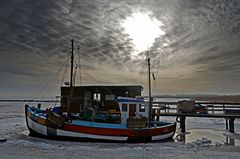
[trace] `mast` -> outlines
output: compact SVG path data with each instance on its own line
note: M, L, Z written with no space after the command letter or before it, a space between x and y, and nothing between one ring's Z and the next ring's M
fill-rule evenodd
M67 108L67 115L69 119L70 116L70 112L71 114L70 110L71 102L72 98L71 100L72 96L73 90L73 68L74 54L73 55L74 47L74 41L75 40L71 39L71 49L72 47L71 52L71 68L70 79L70 83L69 96Z
M151 78L150 73L151 75L150 70L150 59L151 58L147 57L148 69L148 78L149 92L149 125L150 127L150 123L152 118L152 104L151 89Z
M74 45L74 41L75 40L71 39L71 48L72 46L71 55L71 69L70 82L70 91L72 89L73 85L73 62L74 58L73 51Z

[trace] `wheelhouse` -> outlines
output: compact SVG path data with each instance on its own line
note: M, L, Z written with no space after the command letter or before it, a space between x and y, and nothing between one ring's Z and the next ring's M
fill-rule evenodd
M118 97L117 100L118 104L119 102L119 107L121 115L121 123L123 124L127 124L127 119L132 118L148 117L148 110L149 104L142 99L134 98Z

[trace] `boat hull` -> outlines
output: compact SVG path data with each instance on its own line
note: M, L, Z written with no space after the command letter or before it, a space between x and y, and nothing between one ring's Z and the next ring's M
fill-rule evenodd
M36 113L33 112L29 106L25 106L26 123L30 132L30 135L53 139L65 140L96 141L119 142L149 142L154 141L165 140L173 137L176 129L176 123L170 123L159 126L147 128L130 128L117 126L121 124L105 124L83 121L72 123L65 122L63 127L59 128L50 124L46 118L42 117Z

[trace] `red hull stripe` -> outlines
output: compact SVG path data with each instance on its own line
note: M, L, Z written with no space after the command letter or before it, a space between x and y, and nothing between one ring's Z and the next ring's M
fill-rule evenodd
M157 128L136 129L119 129L101 128L91 127L75 125L67 124L66 123L63 129L64 130L74 132L97 135L112 136L126 136L130 137L147 136L155 136L167 134L175 131L175 125L163 127Z

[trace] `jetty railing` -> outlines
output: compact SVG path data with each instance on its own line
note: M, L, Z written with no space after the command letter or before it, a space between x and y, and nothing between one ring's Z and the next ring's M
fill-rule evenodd
M53 99L42 100L38 99L36 100L32 99L34 100L30 99L12 99L14 100L10 99L0 99L0 102L60 102L60 100L51 100Z
M195 102L196 105L199 105L203 107L207 110L208 114L211 113L213 114L218 113L223 113L229 110L233 110L232 114L233 112L238 113L240 114L239 110L240 112L240 103L224 102ZM153 109L162 111L161 112L161 114L166 113L164 114L171 113L175 113L179 112L178 107L179 102L153 102Z
M157 101L153 102L153 110L152 114L156 120L159 120L160 116L172 116L176 117L176 121L180 123L181 132L184 133L186 132L186 127L185 125L186 117L192 117L213 118L221 118L226 119L226 128L229 132L234 133L234 121L236 118L240 118L240 103L224 102L195 102L195 104L192 108L197 107L204 109L204 111L202 112L196 112L192 111L188 112L184 112L180 111L178 106L180 102L155 102Z

